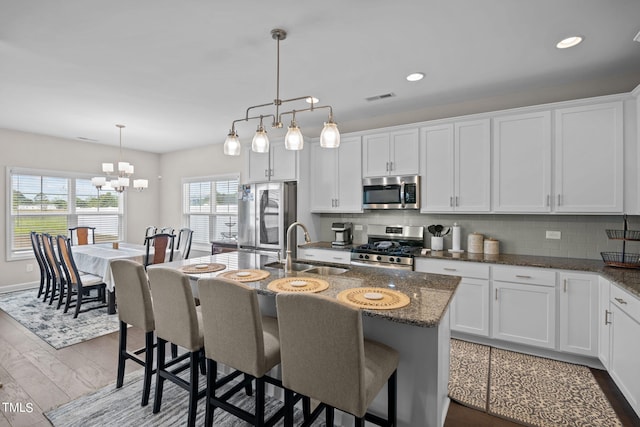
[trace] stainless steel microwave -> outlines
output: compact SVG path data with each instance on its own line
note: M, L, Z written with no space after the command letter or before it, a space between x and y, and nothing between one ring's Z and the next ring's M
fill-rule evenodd
M363 209L420 209L420 176L414 176L399 176L372 178L367 178L363 179Z

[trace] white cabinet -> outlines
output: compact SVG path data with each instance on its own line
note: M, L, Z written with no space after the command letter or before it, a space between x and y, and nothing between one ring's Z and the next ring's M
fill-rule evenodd
M589 213L622 213L623 207L623 102L613 102L578 107L558 109L555 112L555 196L552 201L555 205L555 211L560 212Z
M493 175L492 184L493 212L551 212L551 115L549 111L538 112L499 117L493 119L493 137L492 141L493 155Z
M598 276L586 274L562 272L558 275L560 287L559 292L559 331L560 335L559 344L560 351L594 357L598 357L598 315L599 285Z
M271 142L269 153L258 153L248 150L248 182L277 181L282 181L297 180L297 170L298 158L297 151L286 150L283 142Z
M492 337L498 339L552 349L555 348L556 312L556 299L555 272L549 270L514 267L493 267L492 300Z
M490 119L482 119L422 128L421 170L423 175L421 212L486 212L490 210Z
M307 248L298 248L297 253L297 259L304 260L342 264L350 264L350 259L351 253L347 250L333 250L329 249Z
M360 137L342 138L339 148L324 148L317 144L311 144L311 160L310 170L311 192L310 196L311 202L311 212L316 213L332 212L353 213L362 213L361 144Z
M452 331L487 337L489 336L489 266L477 263L423 259L417 258L415 267L416 271L439 274L462 276L461 280L450 305L450 327Z
M599 276L599 304L597 316L598 330L599 335L598 340L599 346L598 357L605 369L609 370L610 362L610 341L611 321L610 298L610 291L611 283L607 280Z
M373 177L393 175L417 175L419 172L419 133L417 128L398 131L367 135L363 136L363 177Z
M610 339L611 351L609 373L635 412L640 415L640 370L638 366L638 356L640 352L640 306L640 300L612 284L611 289L611 334Z

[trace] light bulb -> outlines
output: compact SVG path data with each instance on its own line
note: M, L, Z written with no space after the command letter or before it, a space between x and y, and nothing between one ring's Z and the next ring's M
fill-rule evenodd
M285 137L285 148L288 150L302 150L304 145L304 141L303 136L300 129L297 125L295 121L292 121L289 127Z
M330 121L325 123L322 131L320 137L320 146L326 148L335 148L339 147L340 143L340 134L336 124L330 118Z
M225 140L223 149L225 155L235 156L239 156L241 151L241 146L236 132L231 129Z
M252 143L252 151L259 153L267 153L269 150L269 140L266 132L262 126L259 126L253 138Z

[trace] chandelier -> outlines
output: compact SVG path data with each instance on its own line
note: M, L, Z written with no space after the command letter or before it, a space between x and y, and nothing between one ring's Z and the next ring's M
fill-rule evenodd
M302 150L304 142L301 131L295 120L297 113L310 112L321 109L329 109L328 121L324 123L323 129L320 136L320 146L328 148L334 148L340 145L340 134L336 124L333 119L333 111L331 106L316 106L318 99L309 95L287 99L280 99L280 41L286 39L287 33L282 29L272 29L271 34L273 39L277 41L277 70L276 97L273 102L251 106L247 110L244 118L233 121L231 128L224 143L224 155L239 156L241 147L235 127L236 122L255 120L260 120L252 142L252 151L262 153L269 152L269 140L263 124L263 118L272 118L272 128L283 128L282 116L291 114L291 121L285 137L285 148L289 150ZM280 112L280 106L285 103L304 100L311 105L307 108ZM275 105L275 114L269 114L249 115L251 110Z
M119 156L119 160L117 164L117 171L114 171L114 163L102 163L102 172L108 176L106 177L95 177L91 180L93 185L100 191L104 186L107 189L112 189L119 193L121 193L130 186L130 179L134 172L134 166L127 162L122 161L122 130L126 126L121 124L114 125L119 128L119 147L120 151ZM148 188L148 180L144 179L133 179L133 188L139 191L141 191Z

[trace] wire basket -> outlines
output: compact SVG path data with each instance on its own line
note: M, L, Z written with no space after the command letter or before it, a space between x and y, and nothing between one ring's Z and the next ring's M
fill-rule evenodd
M636 253L610 252L601 252L602 259L607 265L616 267L633 268L640 268L640 254Z
M625 240L629 240L640 241L640 231L636 230L617 230L607 229L606 232L609 239Z

